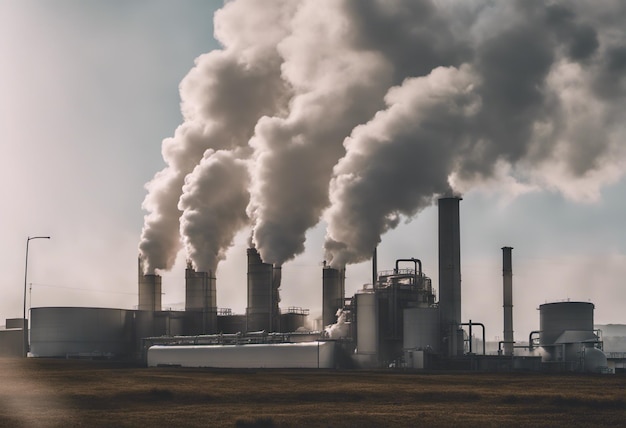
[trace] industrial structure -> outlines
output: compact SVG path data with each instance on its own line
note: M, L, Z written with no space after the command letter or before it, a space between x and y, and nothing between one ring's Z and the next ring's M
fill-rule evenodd
M149 366L168 365L207 367L352 367L366 368L401 367L416 369L533 370L600 372L611 366L603 352L601 333L593 329L593 303L573 302L548 303L540 306L540 329L532 333L527 344L516 343L513 333L513 298L512 247L502 247L504 338L496 355L485 355L485 327L481 322L461 320L461 269L459 197L439 198L439 280L438 295L419 258L398 258L393 269L378 271L375 249L372 258L372 281L350 297L345 294L345 268L324 264L321 270L322 324L325 328L316 330L307 329L308 310L300 308L280 309L281 267L265 263L254 246L247 250L247 306L245 315L234 315L230 310L218 309L216 298L217 280L213 272L197 272L189 261L185 273L185 311L161 310L161 277L155 274L145 275L139 262L138 291L138 306L136 310L102 308L50 307L33 308L31 312L30 354L42 357L100 357L142 360ZM482 332L482 349L473 349L473 335ZM14 341L19 335L14 327L22 322L13 320L9 340Z

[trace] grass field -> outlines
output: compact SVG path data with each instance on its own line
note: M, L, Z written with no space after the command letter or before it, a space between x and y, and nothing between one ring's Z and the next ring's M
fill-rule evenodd
M40 359L0 359L0 427L205 427L293 427L308 426L329 427L458 426L493 427L516 426L549 427L626 426L626 378L622 375L571 375L456 373L436 373L430 374L392 371L240 370L236 371L199 369L130 367L108 362Z

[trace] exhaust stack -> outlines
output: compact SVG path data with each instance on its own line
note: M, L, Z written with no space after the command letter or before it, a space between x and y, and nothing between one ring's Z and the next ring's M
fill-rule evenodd
M185 282L186 286L185 293L185 311L194 313L192 323L187 330L192 334L209 334L217 332L217 315L216 292L216 279L212 271L206 272L197 272L193 267L191 261L188 261L185 273Z
M138 310L143 311L161 311L162 279L160 275L154 274L143 274L143 264L140 256L138 263Z
M345 293L345 268L337 269L324 265L323 270L323 291L322 328L336 323L337 319L336 314L339 309L343 309Z
M461 283L460 260L460 226L459 207L460 197L446 197L438 199L439 271L439 300L440 322L444 344L443 350L447 346L449 358L463 354L463 333L460 328L461 318Z
M513 356L514 352L513 318L512 278L512 247L502 247L503 261L503 301L504 323L504 330L503 335L504 339L503 343L504 351L504 355Z
M256 331L276 332L280 330L279 294L279 290L281 278L281 267L263 262L256 248L252 247L247 249L248 263L248 279L247 290L248 304L246 312L247 332Z

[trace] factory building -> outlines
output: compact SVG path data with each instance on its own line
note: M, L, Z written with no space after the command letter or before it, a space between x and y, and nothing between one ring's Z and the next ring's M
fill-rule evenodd
M593 304L586 302L558 302L540 305L540 329L530 334L528 345L516 344L513 333L513 294L512 247L502 247L504 338L496 355L485 355L485 327L481 322L461 320L460 197L439 198L439 281L438 294L418 257L399 258L391 269L378 271L375 249L372 260L372 281L350 297L345 295L345 267L322 266L319 291L322 299L322 330L315 331L304 330L310 311L297 307L280 309L281 267L264 262L255 247L247 249L247 304L245 314L234 314L228 309L217 308L216 290L220 283L213 272L198 272L189 262L185 271L185 311L161 310L162 283L159 274L144 275L140 262L138 281L138 305L136 310L101 308L33 308L31 312L30 351L33 356L58 357L99 357L141 359L151 366L164 364L203 367L336 367L489 370L604 371L613 364L602 350L601 334L593 328ZM0 332L0 341L20 336L21 329L10 328ZM473 349L471 340L476 332L482 332L483 349ZM524 348L525 356L518 355L518 348Z

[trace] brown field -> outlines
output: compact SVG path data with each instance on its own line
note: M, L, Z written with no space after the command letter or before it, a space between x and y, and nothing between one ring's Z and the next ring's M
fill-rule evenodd
M437 373L429 374L397 371L223 370L131 367L107 362L37 359L0 359L0 427L179 427L207 426L244 427L295 427L306 426L339 427L448 426L502 427L506 426L547 427L626 426L626 377L622 375L553 375L531 374Z

